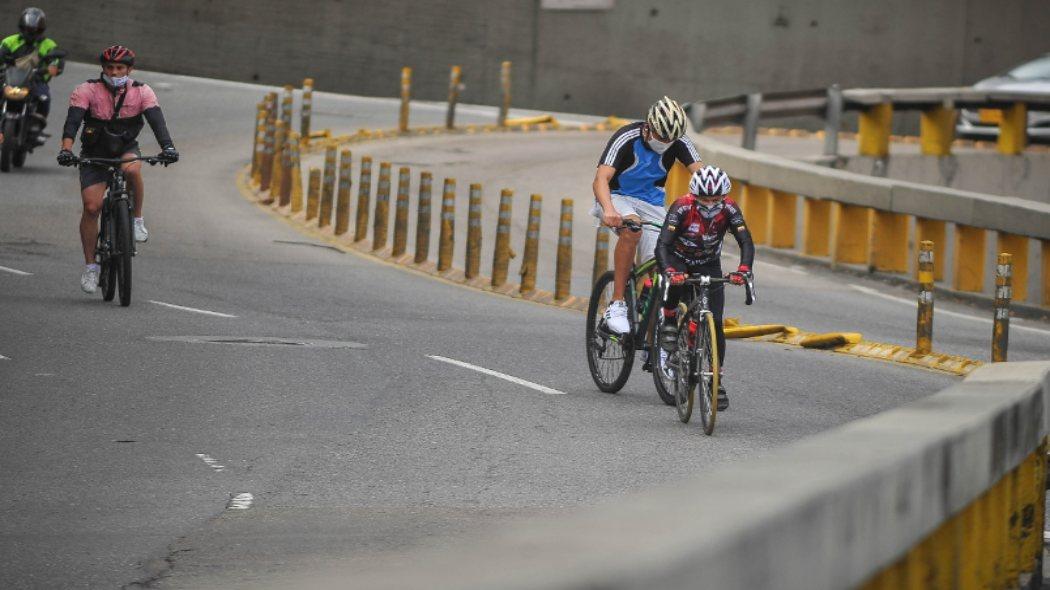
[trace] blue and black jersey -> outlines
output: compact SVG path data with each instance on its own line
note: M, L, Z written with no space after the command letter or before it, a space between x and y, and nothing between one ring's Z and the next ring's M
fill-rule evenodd
M665 202L664 186L669 171L677 159L686 167L702 159L691 140L685 136L677 140L661 155L657 153L647 145L642 136L642 121L622 126L610 139L600 159L599 165L613 166L616 171L610 183L611 194L627 196L637 198L645 202L663 207Z

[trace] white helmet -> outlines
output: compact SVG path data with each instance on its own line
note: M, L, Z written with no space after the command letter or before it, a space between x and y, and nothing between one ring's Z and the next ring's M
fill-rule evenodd
M690 181L689 188L690 193L702 197L723 196L728 195L731 189L731 182L727 174L719 168L711 165L707 165L700 168L692 174Z
M686 129L686 115L681 106L674 100L666 96L653 104L649 110L646 121L651 131L662 139L672 141L684 136Z

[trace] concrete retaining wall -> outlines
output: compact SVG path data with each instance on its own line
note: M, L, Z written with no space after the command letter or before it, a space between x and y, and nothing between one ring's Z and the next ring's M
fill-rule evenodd
M463 101L497 104L500 60L513 60L516 105L561 111L637 115L662 93L688 101L747 92L823 87L835 82L847 87L869 86L965 85L1049 50L1050 8L1041 0L969 0L842 2L835 0L789 3L776 0L653 0L644 3L621 0L610 10L546 10L538 0L466 0L451 2L329 0L226 2L219 0L108 0L98 4L35 0L49 15L51 34L79 60L91 60L102 47L119 41L138 51L143 67L170 72L279 84L298 82L308 75L316 77L318 89L381 96L397 95L400 66L413 66L416 97L443 100L447 91L448 66L462 64L467 86ZM22 2L0 0L0 10L13 30Z

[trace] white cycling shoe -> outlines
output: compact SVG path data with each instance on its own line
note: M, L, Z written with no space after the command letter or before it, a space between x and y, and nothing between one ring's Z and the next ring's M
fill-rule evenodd
M149 233L144 224L144 220L141 218L136 218L133 222L133 228L134 238L136 242L147 242L149 238Z
M99 270L95 268L87 268L82 275L81 280L81 288L86 293L92 294L96 292L99 280Z
M630 325L627 316L627 307L626 302L622 300L610 302L603 316L607 327L610 331L621 334L627 334L630 330Z

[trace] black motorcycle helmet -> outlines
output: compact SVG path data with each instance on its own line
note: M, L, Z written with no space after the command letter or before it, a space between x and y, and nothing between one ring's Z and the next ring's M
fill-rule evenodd
M46 28L46 17L44 11L38 8L30 7L24 10L19 21L19 29L26 40L35 41L43 39Z

